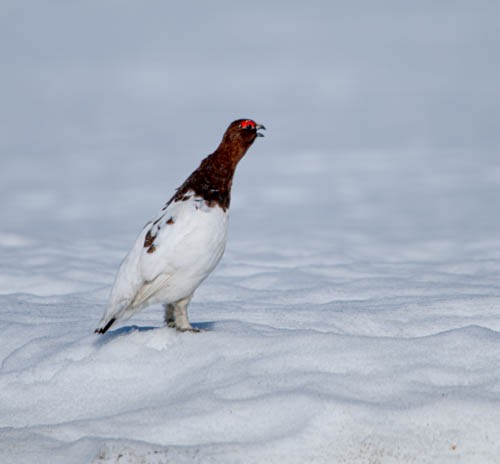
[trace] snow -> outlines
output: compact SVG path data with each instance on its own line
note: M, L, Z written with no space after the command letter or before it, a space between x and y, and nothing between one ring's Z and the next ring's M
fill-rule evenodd
M365 10L326 1L317 11L300 3L240 5L202 6L196 16L189 6L142 8L129 4L33 5L29 11L5 1L0 45L4 62L0 123L0 330L0 462L19 463L371 463L496 463L500 454L500 221L496 200L500 194L497 135L499 66L491 57L498 48L497 12L491 3L403 6L398 2L379 10L366 1ZM214 149L229 121L247 116L267 125L266 138L258 139L238 167L235 179L226 252L218 267L196 292L190 307L190 320L202 333L179 333L162 325L162 307L150 307L101 337L93 333L105 306L118 266L142 228L205 155ZM186 38L182 30L189 18L194 33Z

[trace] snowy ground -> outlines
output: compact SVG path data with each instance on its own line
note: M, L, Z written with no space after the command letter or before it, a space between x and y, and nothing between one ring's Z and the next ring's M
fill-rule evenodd
M19 54L6 74L8 110L2 109L0 228L0 462L11 463L402 463L497 463L500 452L500 242L498 138L489 131L499 106L488 111L487 101L498 101L498 68L464 68L468 77L482 76L480 91L461 74L444 86L442 77L455 75L463 50L474 50L469 60L489 64L487 51L499 43L496 29L487 34L491 11L481 15L462 6L450 12L437 6L431 17L450 21L427 24L425 12L395 10L359 17L350 10L311 13L296 6L282 14L279 8L250 13L250 21L268 15L289 35L296 17L302 17L307 27L303 37L290 36L290 49L266 24L253 52L244 36L242 46L261 65L248 73L232 47L228 54L241 65L232 74L247 90L249 81L256 83L250 96L229 85L229 95L211 113L208 89L192 94L193 84L177 68L166 85L154 59L137 51L126 33L119 37L129 45L117 59L114 54L118 41L99 46L97 38L106 37L106 9L90 42L70 40L82 56L69 60L74 50L61 39L72 23L83 29L97 9L80 7L36 37L55 51L40 68L36 54ZM252 117L268 126L267 138L257 140L236 173L228 247L221 264L197 292L190 309L191 321L204 332L181 334L163 327L161 307L151 307L104 336L93 335L118 265L140 229L218 141L228 122L239 116ZM350 38L349 29L325 29L325 16L337 25L361 24L368 32L358 41L349 41L350 65L359 65L360 76L335 53L336 38ZM200 60L211 44L220 48L225 33L236 34L228 25L198 51L195 40L165 43L174 62L182 53ZM266 76L283 79L292 49L320 67L318 75L309 69L271 86ZM322 69L323 55L311 55L308 40L328 45L334 64ZM157 53L163 37L155 21L142 38ZM137 11L124 10L115 29L127 31ZM25 23L36 29L52 12L43 10ZM26 68L51 78L27 85ZM394 43L395 58L384 47L393 33L408 40ZM485 37L449 33L472 25ZM206 85L221 93L210 69ZM386 63L392 63L393 85L386 81ZM381 52L381 63L370 62L375 49ZM367 68L378 85L364 81ZM412 45L401 67L401 51ZM262 46L266 41L274 55L269 57ZM238 10L222 13L222 18L242 13ZM419 36L424 21L428 35ZM111 85L115 76L125 86ZM394 92L386 107L389 86Z

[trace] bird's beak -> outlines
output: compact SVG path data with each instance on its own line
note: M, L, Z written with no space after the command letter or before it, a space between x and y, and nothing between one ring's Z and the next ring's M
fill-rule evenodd
M265 126L261 124L256 124L256 129L257 131L261 129L262 130L266 130ZM260 137L264 137L264 134L259 132L257 132L257 136Z

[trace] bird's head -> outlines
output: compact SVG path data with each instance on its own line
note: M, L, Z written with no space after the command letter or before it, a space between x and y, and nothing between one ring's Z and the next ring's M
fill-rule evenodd
M227 143L240 145L246 149L252 144L257 137L263 137L263 134L258 130L265 130L264 126L250 119L238 119L230 124L223 137L223 142Z

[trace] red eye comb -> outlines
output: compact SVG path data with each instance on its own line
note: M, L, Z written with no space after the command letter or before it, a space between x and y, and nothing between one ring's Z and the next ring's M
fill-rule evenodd
M250 120L244 120L240 125L241 128L248 128L246 127L256 128L256 123L254 121Z

